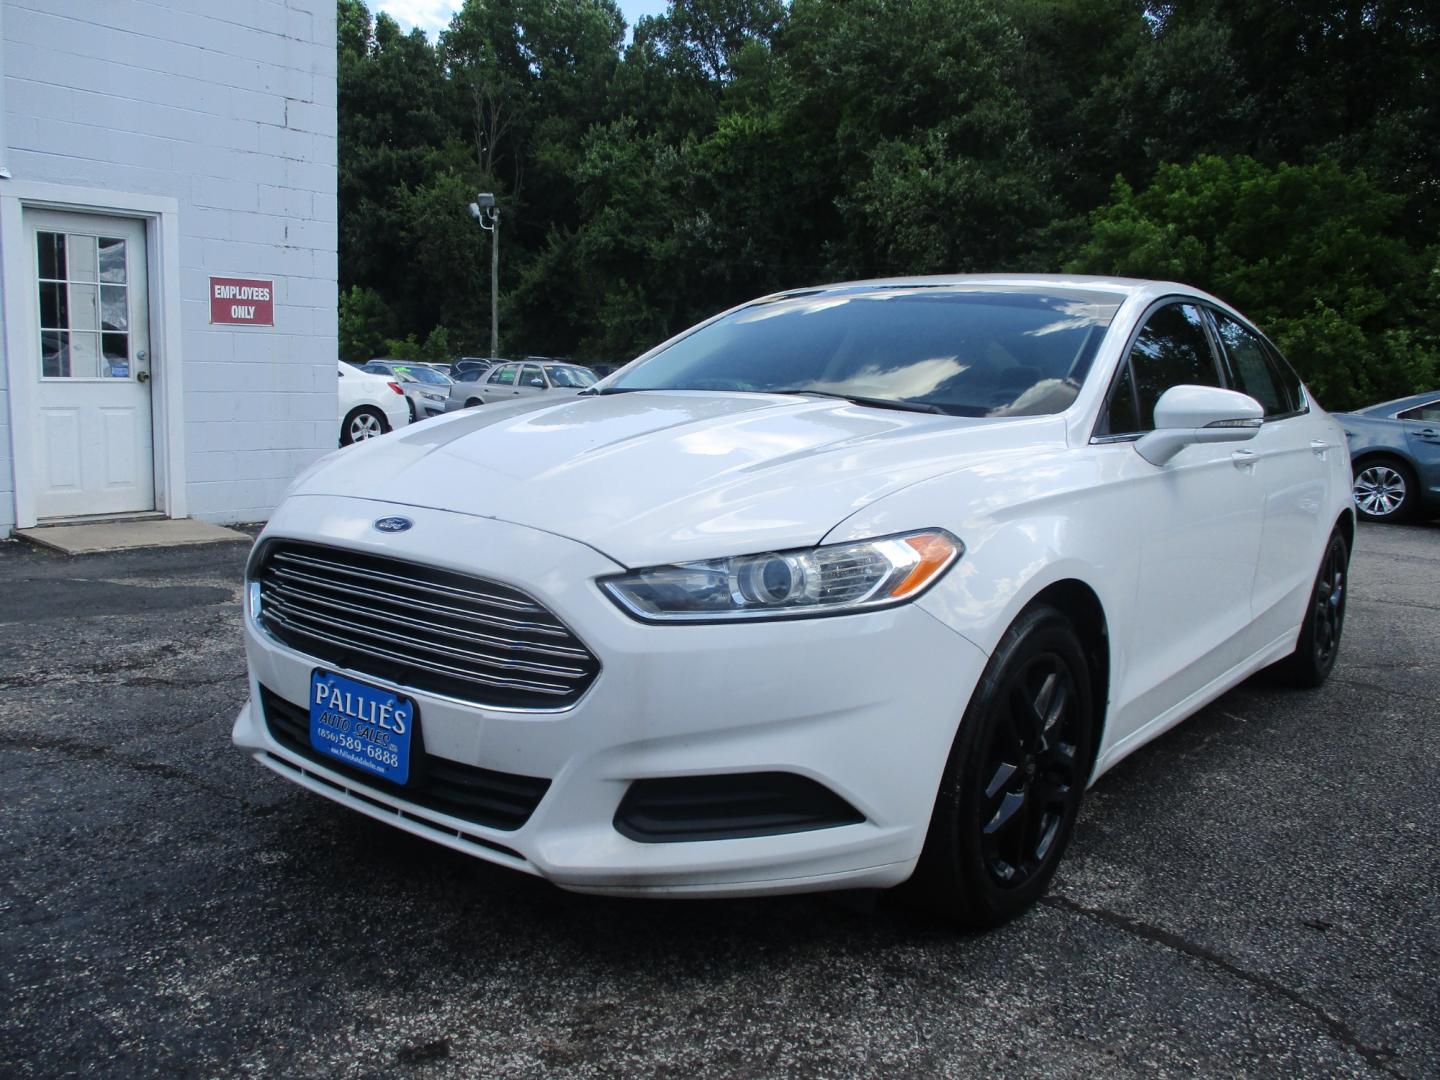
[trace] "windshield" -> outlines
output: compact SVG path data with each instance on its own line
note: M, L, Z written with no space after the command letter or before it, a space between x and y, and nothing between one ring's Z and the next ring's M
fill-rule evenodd
M568 366L549 366L547 370L551 384L556 387L567 388L583 388L593 385L597 380L596 376L587 369Z
M994 286L869 287L809 293L751 305L693 332L659 354L623 374L601 393L653 389L818 393L907 403L954 415L974 417L1040 415L1062 411L1074 400L1122 296L1089 290L1003 288Z

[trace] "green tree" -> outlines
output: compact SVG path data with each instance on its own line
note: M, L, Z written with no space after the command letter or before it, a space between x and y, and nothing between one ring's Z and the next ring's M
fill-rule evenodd
M339 294L339 347L340 357L353 363L363 363L383 354L387 340L395 331L395 315L378 292L358 286L352 286Z
M1439 373L1435 338L1421 326L1427 263L1401 236L1402 198L1384 192L1362 171L1345 172L1335 162L1269 167L1247 157L1202 156L1188 166L1163 165L1152 184L1139 192L1117 179L1112 201L1092 216L1090 238L1068 270L1182 281L1212 291L1246 312L1272 336L1326 408L1346 408L1419 390Z

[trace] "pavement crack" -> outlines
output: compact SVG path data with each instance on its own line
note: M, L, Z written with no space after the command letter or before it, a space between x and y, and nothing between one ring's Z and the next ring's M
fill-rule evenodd
M1389 1064L1400 1056L1394 1049L1370 1046L1347 1024L1301 994L1272 977L1243 968L1222 954L1165 929L1106 909L1087 906L1063 896L1053 894L1041 897L1039 904L1088 917L1146 941L1155 943L1211 965L1239 980L1283 998L1315 1017L1337 1042L1355 1052L1373 1068L1388 1075L1404 1078Z
M56 753L71 759L81 761L97 761L121 766L134 772L180 782L199 792L235 802L246 811L263 811L265 807L253 807L249 800L216 787L182 769L164 762L149 760L121 753L112 748L95 744L40 736L22 736L0 735L0 750L12 750Z
M52 669L31 672L0 679L0 690L16 689L40 686L62 681L69 682L81 679L112 675L143 669L179 655L180 647L179 643L167 643L157 648L139 655L110 660L85 668L68 670Z

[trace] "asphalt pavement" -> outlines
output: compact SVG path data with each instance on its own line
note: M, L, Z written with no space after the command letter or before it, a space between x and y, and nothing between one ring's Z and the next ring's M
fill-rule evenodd
M1440 525L1361 528L1341 660L1324 689L1294 693L1257 677L1118 766L1090 791L1071 851L1043 905L990 935L963 935L887 901L804 896L750 901L635 901L579 896L410 837L293 787L229 747L229 727L245 693L238 601L244 544L67 558L0 542L0 1075L419 1077L889 1077L1440 1076L1440 665Z

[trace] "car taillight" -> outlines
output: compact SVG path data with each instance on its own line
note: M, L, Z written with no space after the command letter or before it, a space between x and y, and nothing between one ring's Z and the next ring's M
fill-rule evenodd
M392 381L387 383L390 389L399 395L404 395L404 391L398 383Z

